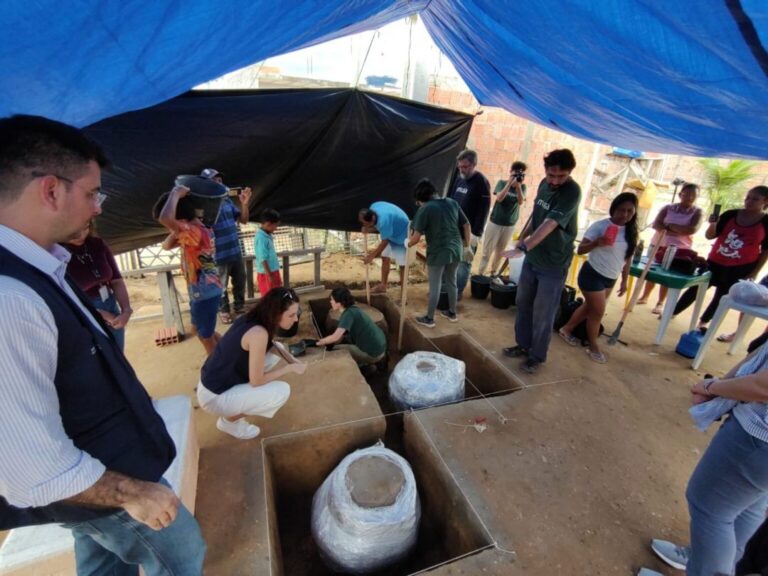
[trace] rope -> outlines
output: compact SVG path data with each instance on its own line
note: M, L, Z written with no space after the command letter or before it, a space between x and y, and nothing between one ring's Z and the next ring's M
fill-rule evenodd
M369 55L374 41L379 32L378 29L374 31L363 61L358 71L356 79L354 84L355 88L358 86L361 74L367 61Z

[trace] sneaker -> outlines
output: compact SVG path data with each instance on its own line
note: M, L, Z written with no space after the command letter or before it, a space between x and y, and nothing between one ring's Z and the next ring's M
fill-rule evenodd
M538 369L541 363L531 358L527 358L521 366L522 370L529 374L534 374Z
M415 322L423 326L430 328L434 328L436 325L433 318L425 315L425 316L414 318Z
M671 542L654 538L651 542L651 549L659 558L669 565L679 570L685 570L689 558L690 548L678 546Z
M519 345L508 347L502 349L502 353L506 356L514 358L523 356L527 356L528 351Z
M216 425L217 429L239 439L245 440L257 437L260 433L260 427L248 423L244 417L234 422L230 422L221 416L217 421Z
M663 576L663 574L659 572L642 567L639 571L638 570L637 576Z
M453 313L447 310L442 310L444 311L440 311L441 316L445 317L446 318L451 322L458 322L458 317L456 313L454 311Z

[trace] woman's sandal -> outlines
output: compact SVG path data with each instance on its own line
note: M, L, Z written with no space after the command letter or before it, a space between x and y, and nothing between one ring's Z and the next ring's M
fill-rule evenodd
M220 320L223 324L227 325L232 323L233 321L232 316L227 312L220 312L219 315Z
M593 352L588 348L586 348L585 351L589 358L595 362L601 364L607 363L607 358L603 352Z
M663 304L657 304L652 310L651 314L661 315L663 311Z
M558 332L559 336L568 344L571 346L577 346L579 342L576 337L563 331L561 328Z
M735 331L734 333L724 334L717 336L717 340L718 342L731 343L735 338Z

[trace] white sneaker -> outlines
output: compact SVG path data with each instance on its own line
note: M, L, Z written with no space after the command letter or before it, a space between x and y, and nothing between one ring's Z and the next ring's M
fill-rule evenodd
M241 418L235 422L231 422L220 416L216 424L217 429L239 439L245 440L257 437L260 433L260 427L250 424L249 424L245 418Z
M645 568L642 568L638 571L637 576L662 576L664 575L656 571Z
M667 564L679 570L685 570L689 557L690 551L690 547L680 547L671 542L654 538L651 542L651 548L656 555Z

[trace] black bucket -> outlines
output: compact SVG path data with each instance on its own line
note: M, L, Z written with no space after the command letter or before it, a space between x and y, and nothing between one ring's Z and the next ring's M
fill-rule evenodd
M482 275L471 275L471 294L474 299L486 299L490 291L491 281L490 277Z
M506 309L514 305L516 301L517 285L513 283L504 285L502 286L495 283L490 283L491 302L492 306L501 309Z

